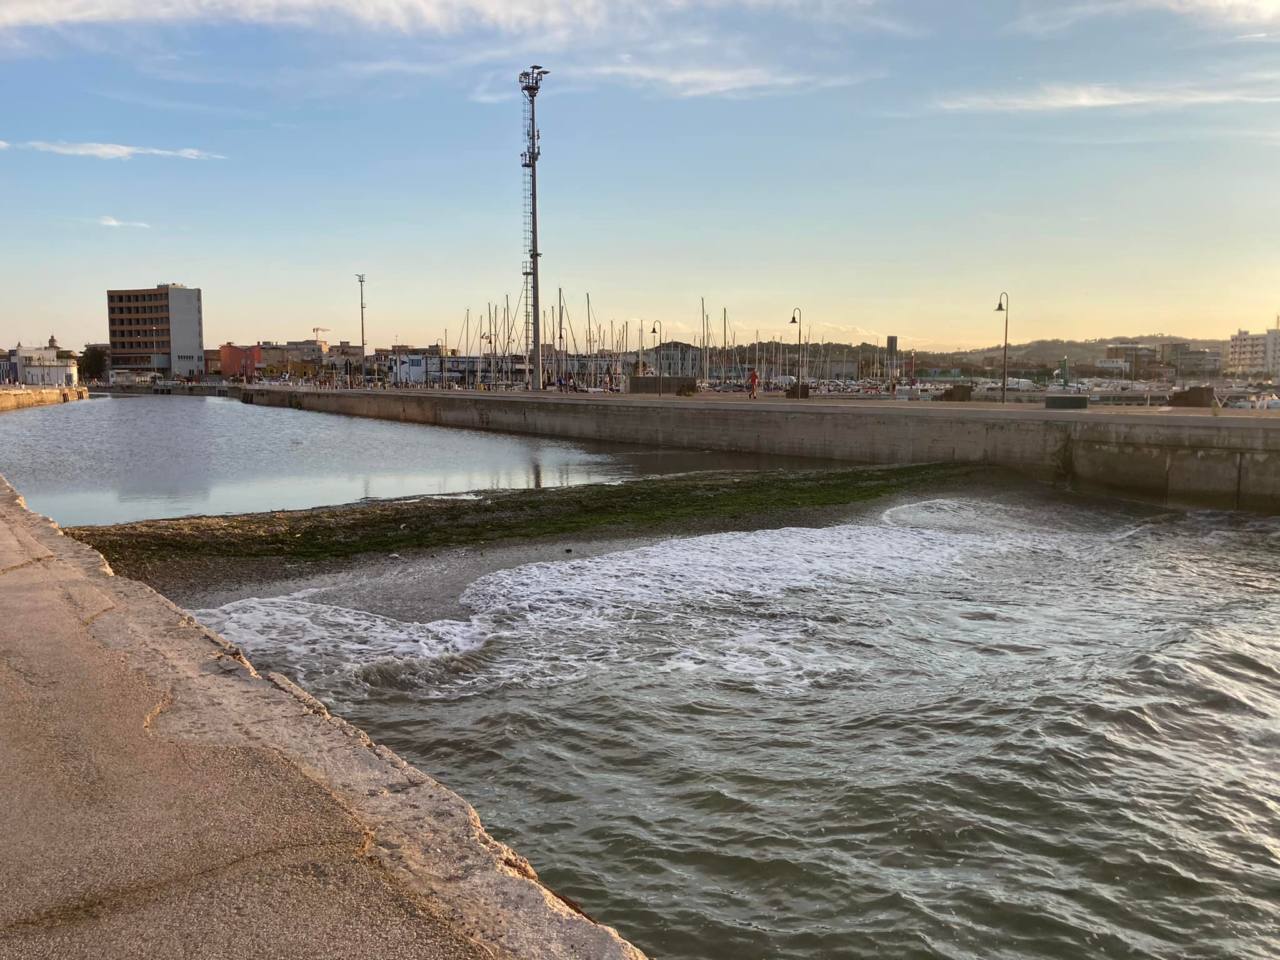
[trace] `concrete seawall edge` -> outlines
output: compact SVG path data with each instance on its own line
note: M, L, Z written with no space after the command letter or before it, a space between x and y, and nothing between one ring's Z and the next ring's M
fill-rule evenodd
M89 643L105 649L148 685L164 693L145 714L146 735L186 750L239 750L284 761L284 796L273 798L288 806L290 782L301 796L314 784L359 825L366 838L360 853L415 896L452 931L479 945L487 957L539 960L562 958L643 960L643 955L610 928L597 924L539 883L526 859L486 834L474 809L466 801L329 711L284 676L260 676L243 653L145 585L115 576L99 553L61 534L53 522L29 512L16 492L0 477L0 590L10 586L24 602L36 589L61 599ZM0 631L5 647L31 641L43 615L30 609L27 624L9 622ZM100 866L88 861L82 868L90 875ZM0 921L0 943L7 925ZM9 857L11 871L21 866Z
M573 439L804 457L873 465L944 463L986 464L1013 469L1039 480L1064 480L1080 488L1177 506L1280 513L1280 418L1223 417L1028 409L994 410L957 404L846 404L744 403L445 392L296 390L273 388L236 388L232 394L249 403L368 418Z
M87 387L40 387L14 388L0 387L0 412L10 411L85 399L90 395Z

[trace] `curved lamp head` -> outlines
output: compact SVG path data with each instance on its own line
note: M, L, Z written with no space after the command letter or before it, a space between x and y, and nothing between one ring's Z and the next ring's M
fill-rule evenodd
M657 335L659 333L657 325L656 326L656 322L651 331L651 334Z
M794 325L799 323L797 322L799 322L794 313L790 321L790 324Z
M996 312L1005 312L1006 309L1004 305L1003 301L998 303L996 309L995 307Z

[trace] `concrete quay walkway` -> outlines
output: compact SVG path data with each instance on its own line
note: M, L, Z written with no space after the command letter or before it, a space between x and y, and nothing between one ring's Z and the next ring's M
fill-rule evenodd
M240 653L147 587L112 575L103 558L31 513L0 478L0 910L0 958L300 958L468 960L518 958L643 959L638 951L546 890L520 855L488 837L470 805L339 719L283 677L261 677Z

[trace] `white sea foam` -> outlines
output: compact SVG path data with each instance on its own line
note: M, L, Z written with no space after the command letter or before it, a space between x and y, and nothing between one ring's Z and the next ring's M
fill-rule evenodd
M196 617L231 641L243 645L251 654L268 657L273 669L286 671L304 679L317 679L380 660L433 659L467 653L484 640L462 636L424 624L404 622L361 611L302 599L318 591L307 590L285 597L243 599L215 609L195 611Z
M905 668L904 659L915 657L909 646L850 643L850 637L879 635L914 620L912 598L945 581L960 591L980 595L991 565L1020 561L1034 535L1016 518L993 519L993 505L935 501L888 511L881 520L816 529L796 528L699 536L591 558L531 564L476 579L460 599L473 613L469 619L412 624L297 597L243 600L199 616L253 654L306 679L354 673L372 664L393 660L439 687L435 694L453 696L506 684L532 686L572 682L589 672L639 664L655 672L699 672L711 679L746 680L774 689L798 689L871 670ZM465 670L441 671L439 661L471 653ZM991 621L1016 631L1018 618L992 614ZM932 654L935 667L948 668L948 653Z
M478 801L516 843L553 852L566 871L590 877L604 844L623 850L616 915L635 926L680 913L686 956L750 954L792 958L937 940L966 955L989 955L994 930L1009 956L1090 955L1105 945L1151 954L1150 914L1215 957L1270 958L1276 917L1265 868L1280 691L1274 638L1280 631L1274 560L1280 523L1227 516L1160 514L1090 504L1083 510L1050 493L1030 512L1021 504L957 499L910 503L853 525L700 536L602 556L526 566L482 577L464 594L471 616L426 624L402 622L320 602L382 592L403 610L445 560L374 566L371 580L277 600L247 601L205 614L264 665L300 675L319 696L352 709L361 724ZM849 910L868 889L903 892L884 910ZM760 906L781 896L784 879L788 924L759 924ZM1093 888L1079 867L1110 859L1116 867ZM1079 880L1090 897L1063 897L1063 876ZM744 930L759 931L758 947L742 947ZM666 919L650 930L658 940L672 928Z

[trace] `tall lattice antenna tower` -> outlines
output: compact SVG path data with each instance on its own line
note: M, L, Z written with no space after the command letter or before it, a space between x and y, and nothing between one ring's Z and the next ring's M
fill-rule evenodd
M540 135L536 120L536 101L543 79L550 72L538 65L534 65L519 75L519 82L523 96L523 118L526 137L526 147L522 157L522 165L525 170L523 202L523 219L527 256L523 269L525 280L525 313L526 333L531 339L533 356L529 367L533 389L542 390L542 372L541 321L539 286L539 263L537 185L537 162L540 156Z

